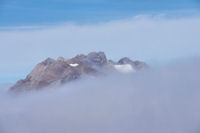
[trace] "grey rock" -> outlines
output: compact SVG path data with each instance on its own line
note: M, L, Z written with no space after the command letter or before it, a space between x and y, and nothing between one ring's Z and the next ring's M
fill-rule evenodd
M125 58L121 58L118 62L118 64L129 64L134 62L127 57L123 57Z
M98 52L100 53L92 52L88 54L87 58L93 65L102 66L106 64L107 63L107 59L105 54L103 53L105 52Z
M141 61L135 60L137 61L133 61L127 57L123 57L125 58L120 59L117 64L121 65L125 64L129 64L132 65L133 68L137 70L142 70L140 69L148 68L148 65L145 63Z
M79 61L75 63L79 63L79 66L75 67L70 66L70 64L66 61L54 60L49 58L44 61L38 64L33 70L24 80L19 80L12 88L11 86L11 90L22 91L45 88L46 87L54 82L58 81L58 80L62 81L59 83L63 84L72 80L78 79L82 74L87 74L94 73L97 71L86 64L85 64L80 61Z
M40 63L34 68L30 74L28 74L26 78L22 80L19 80L15 85L10 88L10 90L20 92L22 91L35 90L46 88L50 86L59 86L78 79L83 75L85 74L86 75L90 74L94 75L101 72L99 68L107 69L114 68L113 65L118 64L131 64L135 69L139 70L146 67L147 65L143 62L137 61L133 61L126 57L121 59L120 59L118 63L115 62L110 60L108 61L105 54L102 52L92 52L87 55L83 55L83 54L75 56L75 57L70 59L66 59L62 57L58 57L56 60L49 58Z

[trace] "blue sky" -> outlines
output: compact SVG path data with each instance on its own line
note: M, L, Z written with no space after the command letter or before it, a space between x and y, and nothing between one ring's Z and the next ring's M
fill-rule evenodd
M108 57L116 61L120 58L127 56L134 60L141 60L146 62L151 65L162 64L179 59L195 58L200 56L200 25L200 9L199 0L112 0L0 0L0 59L1 63L0 68L0 83L5 82L14 82L25 77L33 68L38 63L48 57L56 58L60 56L69 58L81 53L86 54L92 51L104 51Z
M83 23L99 22L117 19L121 19L130 17L134 15L141 14L153 13L164 12L168 12L186 10L198 11L200 6L199 5L199 0L0 0L0 26L26 25L34 25L43 24L43 25L61 22L70 21L82 24Z

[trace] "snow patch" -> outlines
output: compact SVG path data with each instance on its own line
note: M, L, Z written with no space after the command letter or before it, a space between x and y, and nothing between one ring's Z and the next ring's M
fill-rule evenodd
M73 64L68 64L72 67L76 67L80 64L75 63Z
M124 73L126 73L135 72L134 68L129 64L125 64L123 65L114 65L114 68L118 71Z

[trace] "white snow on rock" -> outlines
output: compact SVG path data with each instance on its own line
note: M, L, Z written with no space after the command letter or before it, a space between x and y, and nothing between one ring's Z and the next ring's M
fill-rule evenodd
M124 73L126 73L135 72L134 68L129 64L124 64L122 65L114 65L114 68L118 71Z
M76 67L80 64L75 63L73 64L68 64L72 67Z

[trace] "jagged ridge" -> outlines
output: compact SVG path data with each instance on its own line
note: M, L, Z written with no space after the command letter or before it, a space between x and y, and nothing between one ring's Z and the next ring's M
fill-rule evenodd
M126 57L120 59L117 63L111 60L107 60L106 55L102 52L92 52L87 55L82 54L70 59L66 59L62 57L57 58L57 60L52 59L48 58L44 61L40 63L34 68L30 74L28 74L26 78L22 80L19 80L15 85L10 88L10 90L15 91L24 91L40 89L47 87L51 85L61 85L73 80L79 79L81 75L85 74L89 74L93 75L99 73L99 70L103 68L104 69L110 68L118 70L120 70L122 73L124 68L129 68L125 70L132 70L137 71L147 67L147 66L144 62L138 61L133 61Z

